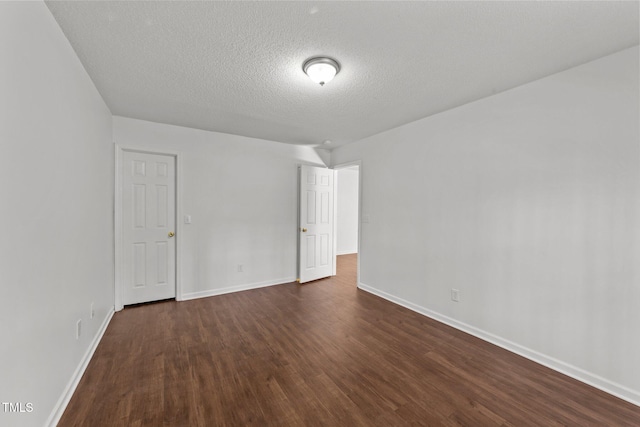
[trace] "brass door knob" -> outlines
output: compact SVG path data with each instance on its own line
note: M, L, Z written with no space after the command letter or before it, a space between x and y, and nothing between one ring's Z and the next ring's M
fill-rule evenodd
M301 231L303 232L307 232L307 228L302 228Z
M171 231L168 233L168 237L172 237L176 234L172 231Z

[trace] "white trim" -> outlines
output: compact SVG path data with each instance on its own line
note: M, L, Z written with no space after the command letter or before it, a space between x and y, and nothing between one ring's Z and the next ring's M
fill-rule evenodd
M337 233L338 211L338 193L339 189L338 174L336 170L333 170L333 227L332 231L333 251L332 250L333 255L332 260L333 264L332 271L332 276L337 276L337 242L338 238Z
M225 294L260 288L295 282L295 277L289 277L270 281L266 281L248 284L239 285L216 289L195 292L182 295L182 301L190 300Z
M176 300L179 301L183 300L182 291L181 271L182 235L183 227L182 220L183 216L182 205L182 155L179 151L165 150L157 150L138 147L125 146L114 143L115 149L115 167L114 212L115 246L114 288L115 298L115 311L119 311L123 309L124 281L122 278L123 235L121 199L122 195L121 181L124 151L171 156L175 158L175 193L176 212L175 225L176 253L175 266Z
M296 166L296 193L295 197L296 203L296 230L295 234L296 242L296 276L298 281L301 276L300 267L301 263L300 259L301 245L300 231L301 225L300 219L301 213L301 201L300 197L301 187L301 163Z
M546 355L480 329L436 312L362 283L358 281L358 288L430 318L462 331L514 353L568 376L587 384L635 405L640 406L640 393L627 387L609 380L557 359Z
M356 270L357 269L356 283L360 283L361 248L362 224L362 189L363 185L362 174L362 160L357 160L334 165L331 167L336 170L349 168L354 166L358 166L358 203L357 246L355 253L359 254L357 258ZM337 231L334 235L334 240L337 240ZM335 193L334 199L337 199L337 190ZM342 253L338 255L344 255Z
M62 394L58 400L45 424L45 426L55 427L61 418L77 387L86 369L114 314L114 309L111 307L108 313L90 345L80 362Z
M122 280L121 273L122 258L122 246L123 242L122 231L122 217L121 213L122 209L121 202L122 195L121 186L121 177L122 159L123 151L118 144L114 144L115 155L114 200L114 310L118 311L123 309L120 292Z
M184 229L184 219L182 199L183 190L182 185L182 155L178 152L172 154L175 155L175 165L176 169L175 174L175 189L176 193L175 197L176 209L176 221L175 225L176 229L176 261L175 269L176 297L176 301L183 301L182 288L182 270L181 266L182 260L182 236Z
M343 255L357 254L358 253L356 249L356 251L352 251L349 250L345 251L340 251L336 253L338 256Z

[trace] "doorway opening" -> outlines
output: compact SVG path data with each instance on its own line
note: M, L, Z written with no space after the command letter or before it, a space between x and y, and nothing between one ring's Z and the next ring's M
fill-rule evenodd
M342 164L336 165L332 168L336 171L336 208L335 235L335 252L337 256L348 255L348 258L356 257L357 261L357 275L356 286L360 282L360 236L361 232L360 227L361 219L361 161Z

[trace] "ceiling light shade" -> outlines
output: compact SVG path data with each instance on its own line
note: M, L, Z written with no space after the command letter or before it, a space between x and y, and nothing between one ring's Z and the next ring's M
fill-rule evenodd
M311 80L323 86L327 82L331 81L340 70L340 66L337 61L327 57L316 57L310 59L304 63L303 68L304 72L309 76Z

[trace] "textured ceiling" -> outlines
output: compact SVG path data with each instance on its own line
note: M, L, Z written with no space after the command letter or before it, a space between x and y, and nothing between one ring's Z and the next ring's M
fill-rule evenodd
M114 115L299 144L317 144L326 139L332 140L331 148L473 101L640 43L638 2L140 2L54 1L47 4ZM334 80L322 87L309 80L300 68L305 60L316 55L329 55L341 62L342 70Z

